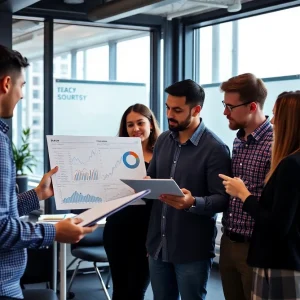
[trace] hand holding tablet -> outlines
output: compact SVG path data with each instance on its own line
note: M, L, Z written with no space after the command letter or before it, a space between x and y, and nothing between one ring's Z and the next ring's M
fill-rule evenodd
M122 183L123 182L132 188L137 192L144 191L142 190L150 189L151 191L148 195L144 196L144 198L151 199L159 199L161 195L165 194L169 195L178 196L184 196L184 194L179 187L176 182L172 179L143 179L139 180L135 179L121 179Z

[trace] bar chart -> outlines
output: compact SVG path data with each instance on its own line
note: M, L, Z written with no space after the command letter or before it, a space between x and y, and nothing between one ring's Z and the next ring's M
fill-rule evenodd
M103 202L102 198L93 196L88 194L87 195L83 195L83 194L76 191L69 197L65 198L64 198L62 202L65 204L78 204L87 203L85 204L94 203L99 203Z

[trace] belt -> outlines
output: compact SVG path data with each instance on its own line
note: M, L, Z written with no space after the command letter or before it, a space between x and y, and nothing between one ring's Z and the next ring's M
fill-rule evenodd
M230 231L229 230L225 230L224 233L231 241L239 243L247 243L251 241L251 238L249 237L244 236Z

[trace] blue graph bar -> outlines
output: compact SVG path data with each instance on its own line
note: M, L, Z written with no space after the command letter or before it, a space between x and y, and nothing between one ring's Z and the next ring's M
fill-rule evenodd
M72 203L101 203L103 202L102 198L90 195L89 194L85 195L81 194L82 193L75 192L71 195L73 196L68 197L63 199L63 203L65 204Z

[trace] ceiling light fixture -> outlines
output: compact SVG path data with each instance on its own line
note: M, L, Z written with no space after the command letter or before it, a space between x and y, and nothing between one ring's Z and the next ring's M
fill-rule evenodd
M240 0L236 0L233 4L229 5L228 4L227 11L231 13L232 13L240 11L242 9L242 5Z

